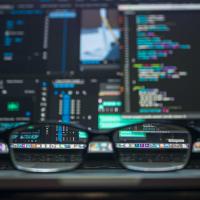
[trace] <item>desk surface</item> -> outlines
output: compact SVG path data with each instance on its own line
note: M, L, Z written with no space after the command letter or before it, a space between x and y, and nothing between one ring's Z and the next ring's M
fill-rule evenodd
M18 171L0 171L0 190L62 190L106 190L104 189L113 190L121 190L156 189L169 189L173 190L196 189L200 189L200 170L184 170L175 172L165 173L142 173L132 172L125 170L76 170L76 171L64 173L44 174L40 174L26 173Z

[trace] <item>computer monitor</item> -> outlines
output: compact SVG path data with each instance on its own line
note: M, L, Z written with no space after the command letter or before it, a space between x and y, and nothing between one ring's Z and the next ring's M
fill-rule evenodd
M121 32L119 26L117 5L116 1L92 1L88 0L84 1L54 0L49 1L37 0L28 1L2 0L0 4L0 96L2 108L0 114L1 130L32 121L45 121L50 120L61 121L67 123L81 124L91 129L107 129L121 125L122 99L121 83L120 40Z
M33 121L42 121L53 120L67 123L80 124L91 129L105 130L134 123L152 117L173 119L178 118L199 118L200 109L199 102L198 66L199 26L198 18L200 14L199 4L175 5L171 6L137 4L137 1L114 0L110 1L82 0L53 0L49 1L39 0L24 1L8 0L1 0L0 5L0 98L1 103L0 118L0 130ZM140 44L136 47L136 39ZM152 28L149 23L155 24ZM136 17L139 24L135 23ZM154 9L159 7L159 11ZM151 31L147 30L150 26Z
M124 91L124 112L129 114L136 118L151 119L200 119L200 92L199 76L200 72L199 63L199 52L200 40L199 36L200 28L200 23L198 19L200 18L200 4L158 4L144 5L120 5L119 9L121 12L121 26L123 30L122 43L123 43Z

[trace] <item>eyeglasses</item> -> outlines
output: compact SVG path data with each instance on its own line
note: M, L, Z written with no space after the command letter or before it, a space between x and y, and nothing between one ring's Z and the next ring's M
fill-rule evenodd
M106 133L96 133L88 130L82 127L68 125L63 123L45 122L47 123L34 123L16 128L5 134L4 137L9 148L9 152L12 162L16 169L31 172L57 172L75 170L83 163L87 155L91 153L105 153L109 152L114 154L116 159L121 165L123 167L130 170L153 172L170 171L183 169L187 164L190 158L191 152L191 131L186 127L172 124L151 122L147 122L116 129ZM108 141L99 141L95 139L103 135Z

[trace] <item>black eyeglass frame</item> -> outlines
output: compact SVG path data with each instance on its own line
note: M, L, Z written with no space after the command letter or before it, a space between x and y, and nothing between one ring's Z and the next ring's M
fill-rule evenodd
M189 124L182 120L180 121L173 122L165 120L146 120L146 121L113 129L109 131L99 132L97 132L89 130L83 126L63 123L58 122L54 121L40 122L30 122L24 125L5 131L1 137L7 145L9 150L9 155L11 160L14 167L18 170L29 172L44 172L42 171L29 168L25 169L20 168L15 162L12 150L10 147L10 137L14 131L20 132L19 131L24 129L29 126L34 125L38 126L45 125L60 125L67 126L70 128L80 129L80 131L84 131L88 133L88 138L87 147L83 150L84 158L83 156L83 161L76 166L73 170L75 170L79 168L82 163L83 163L88 152L89 143L92 142L95 137L100 135L104 135L110 140L108 141L112 143L113 151L115 158L121 166L123 168L130 170L145 172L145 171L150 172L165 172L179 170L183 169L187 166L191 156L192 150L192 138L191 133L195 131L194 130ZM114 142L114 133L123 129L128 128L139 125L143 125L144 124L148 124L167 125L171 125L176 126L180 128L183 128L189 132L189 141L190 147L186 161L184 165L180 167L173 167L164 169L148 170L131 169L126 167L118 158L118 150ZM55 169L53 170L45 171L45 172L46 173L59 172L68 171L72 171L70 170L65 170Z

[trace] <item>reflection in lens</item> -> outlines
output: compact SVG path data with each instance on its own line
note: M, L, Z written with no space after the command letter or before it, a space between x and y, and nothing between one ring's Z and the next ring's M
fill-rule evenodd
M125 128L115 132L114 138L115 144L121 164L128 169L142 171L168 171L180 169L184 168L188 161L190 156L191 137L189 132L185 129L180 127L169 125L157 124L148 124L136 125L131 127Z
M76 128L65 125L59 124L40 124L38 125L33 125L18 129L13 132L10 137L10 146L12 158L15 165L19 169L27 171L36 172L56 172L60 171L71 170L77 168L82 162L85 151L86 152L88 136L87 133Z

